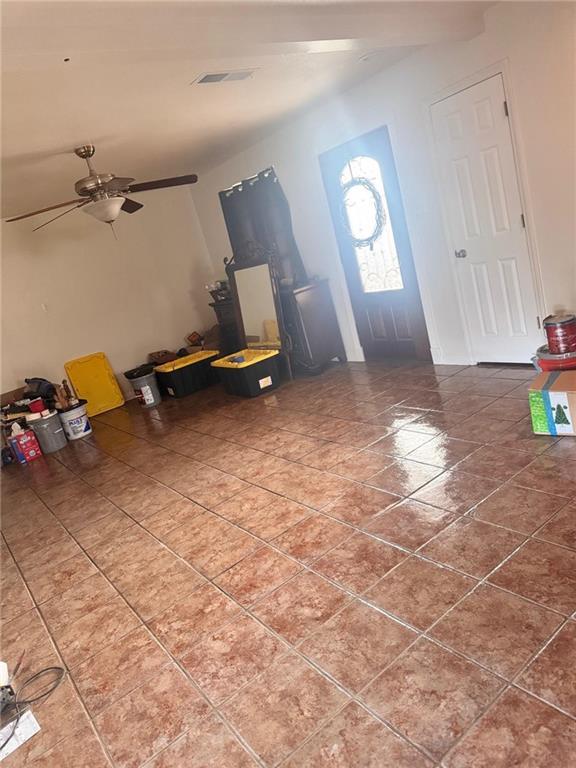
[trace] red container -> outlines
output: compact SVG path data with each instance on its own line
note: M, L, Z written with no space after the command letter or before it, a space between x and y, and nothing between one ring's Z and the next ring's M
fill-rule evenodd
M537 360L540 371L556 371L576 369L576 352L561 354L552 354L547 346L543 346L537 349Z
M576 352L576 315L572 314L557 314L546 317L543 322L544 328L547 335L549 352L552 354L564 354Z
M31 400L28 407L32 413L41 413L46 407L42 398L36 398L38 399Z

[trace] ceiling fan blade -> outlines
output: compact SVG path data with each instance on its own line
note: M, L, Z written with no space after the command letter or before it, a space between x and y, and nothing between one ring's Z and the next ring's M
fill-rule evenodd
M133 192L137 192L187 185L193 184L197 182L198 178L196 174L189 175L155 180L153 181L131 184L130 183L128 191Z
M56 220L77 209L82 207L92 201L88 200L84 200L79 204L45 222L41 225L37 227L32 230L34 232L46 226Z
M80 202L84 202L81 198L77 198L72 200L64 202L37 210L26 214L11 218L5 221L10 222L21 220L30 217L62 207L73 205Z
M134 178L130 177L114 177L109 181L103 183L103 187L108 191L112 192L128 190L132 182L134 182Z
M127 213L131 214L139 210L144 206L140 203L128 198L126 198L122 206L121 210Z

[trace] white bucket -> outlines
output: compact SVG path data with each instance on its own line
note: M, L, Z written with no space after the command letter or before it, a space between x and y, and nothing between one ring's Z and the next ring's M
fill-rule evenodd
M76 440L91 434L92 430L87 414L85 401L69 410L60 412L60 419L68 440Z

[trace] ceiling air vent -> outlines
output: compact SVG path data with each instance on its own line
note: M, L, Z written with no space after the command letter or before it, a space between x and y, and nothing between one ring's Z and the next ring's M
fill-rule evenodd
M238 71L226 72L206 73L198 77L193 83L202 84L217 83L231 81L239 81L249 79L254 74L255 70L240 70Z

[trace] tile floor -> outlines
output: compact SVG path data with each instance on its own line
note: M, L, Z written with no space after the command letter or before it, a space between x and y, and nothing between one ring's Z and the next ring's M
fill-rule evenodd
M218 387L145 413L135 403L93 419L94 435L28 467L3 470L2 656L13 665L24 650L19 680L42 667L61 663L69 671L65 682L36 713L43 730L5 761L6 768L25 765L47 768L242 768L280 765L286 768L566 768L576 762L576 439L532 436L525 393L531 370L419 365L335 365L318 378L299 380L255 401L228 398Z

